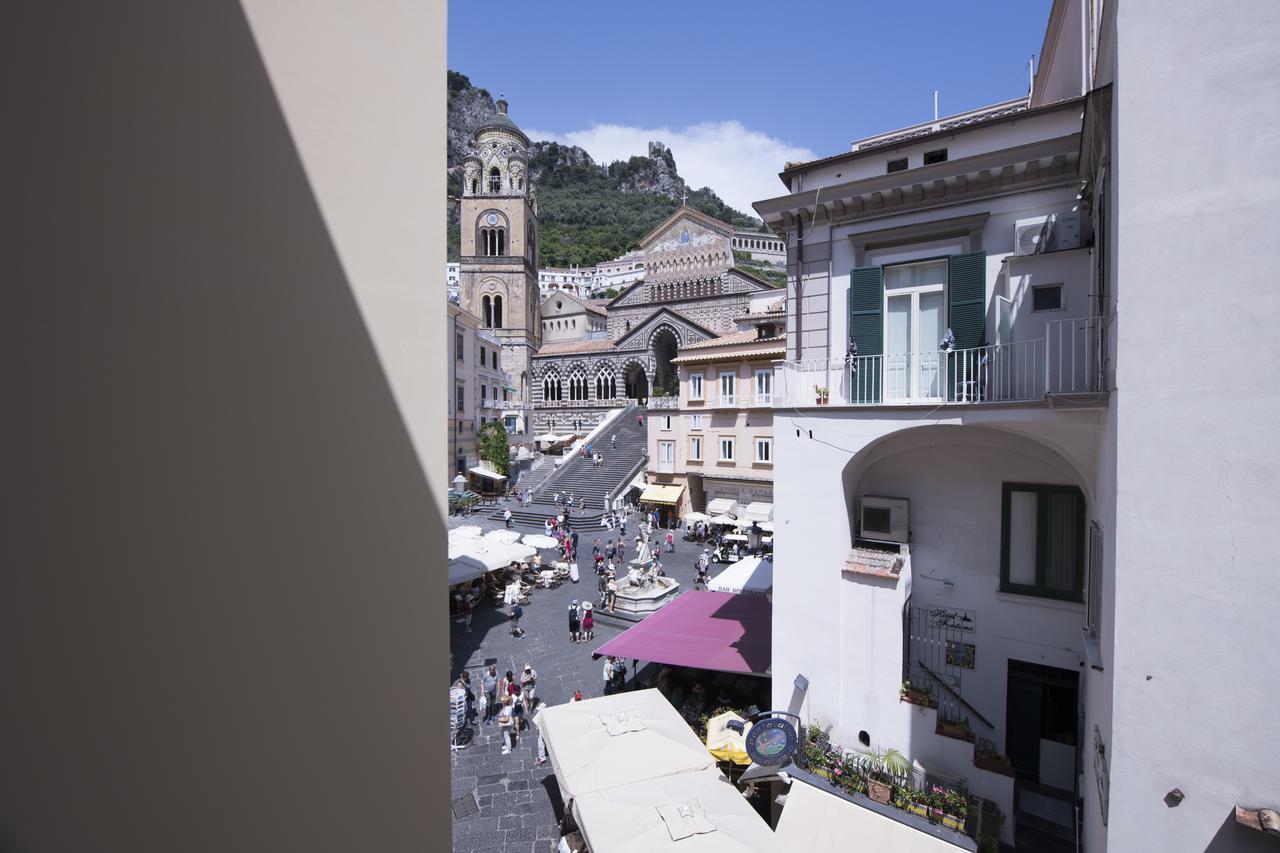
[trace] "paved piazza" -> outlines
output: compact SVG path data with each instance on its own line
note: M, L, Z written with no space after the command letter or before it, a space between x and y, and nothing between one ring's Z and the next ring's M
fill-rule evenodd
M598 535L603 544L607 531L599 529L580 532L579 549L586 554L580 584L565 583L555 589L534 589L521 621L526 635L519 640L510 636L508 612L490 598L476 607L470 634L456 621L451 622L451 683L466 668L479 689L478 678L486 659L496 659L499 675L509 669L518 676L526 661L538 672L537 702L557 705L568 701L576 688L587 698L602 695L601 662L591 660L591 651L623 631L597 619L592 643L572 644L568 638L568 607L573 598L595 600L597 579L591 569L591 544ZM535 768L537 731L530 723L509 755L501 755L502 737L496 722L487 726L477 720L474 739L451 759L452 797L476 793L479 813L454 819L453 850L489 853L544 853L554 849L563 808L549 763ZM674 554L662 554L663 569L686 589L692 587L695 559L702 546L681 541L682 531L677 531ZM491 510L468 517L449 517L450 527L473 523L488 531L503 525L485 517ZM631 515L627 528L631 546L627 558L633 557L637 515ZM712 577L725 567L713 565ZM543 551L545 561L553 552Z

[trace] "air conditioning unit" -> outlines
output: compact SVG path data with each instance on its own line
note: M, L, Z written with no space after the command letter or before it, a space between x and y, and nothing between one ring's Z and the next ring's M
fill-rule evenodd
M909 533L909 499L872 496L864 496L861 500L859 520L859 534L860 538L872 541L907 543Z
M1013 245L1015 255L1020 256L1032 255L1044 251L1043 245L1047 226L1049 222L1049 216L1041 216L1032 218L1016 220Z
M1056 214L1053 229L1053 240L1051 248L1055 250L1063 250L1081 248L1081 223L1080 214L1075 212Z
M1018 256L1037 254L1045 252L1079 248L1081 244L1081 225L1079 212L1050 214L1046 216L1017 220L1015 224L1014 245L1014 253Z

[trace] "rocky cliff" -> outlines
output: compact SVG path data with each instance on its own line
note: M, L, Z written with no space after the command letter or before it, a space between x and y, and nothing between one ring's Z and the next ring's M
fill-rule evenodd
M675 210L686 193L690 206L742 229L764 230L761 221L728 207L710 188L690 189L678 173L673 152L659 141L650 142L646 153L605 165L596 163L583 148L547 141L532 141L528 173L538 190L540 230L540 266L593 265L638 247L640 239ZM489 91L474 87L464 74L448 71L448 147L449 193L456 196L461 193L461 165L477 127L497 109ZM457 259L457 213L454 207L450 212L449 258Z

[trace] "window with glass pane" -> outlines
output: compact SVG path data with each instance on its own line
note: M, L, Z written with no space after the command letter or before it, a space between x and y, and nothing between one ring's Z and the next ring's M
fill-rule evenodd
M1003 489L1001 573L1001 590L1008 592L1080 601L1083 593L1084 519L1084 499L1080 490L1072 486L1005 483Z
M758 438L755 443L756 453L755 461L761 463L772 463L772 444L771 439L765 438Z
M762 404L771 404L772 374L772 370L759 370L755 372L755 394L756 402Z
M703 416L700 414L693 414L691 417L691 429L696 430L701 430L703 427Z
M697 374L690 374L689 381L689 395L692 400L703 400L703 374L699 373Z
M702 460L702 443L703 439L700 437L691 437L690 442L690 460Z
M885 309L885 334L884 377L887 400L904 402L927 402L942 400L942 358L936 347L945 331L945 289L948 273L948 261L937 260L884 267Z
M720 461L734 461L734 440L731 438L720 438Z
M720 393L721 403L731 405L735 402L736 374L732 373L721 373L719 377L720 381Z

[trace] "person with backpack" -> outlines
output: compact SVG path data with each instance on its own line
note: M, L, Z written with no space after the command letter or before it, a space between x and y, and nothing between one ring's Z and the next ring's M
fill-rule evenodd
M580 634L580 626L577 603L575 598L575 601L569 605L569 613L568 617L570 642L575 643L579 642Z
M503 517L506 528L511 529L513 525L512 520L512 513L509 507L504 508Z
M523 638L525 631L519 627L519 622L523 615L523 608L518 602L513 605L511 616L511 636L518 638Z

